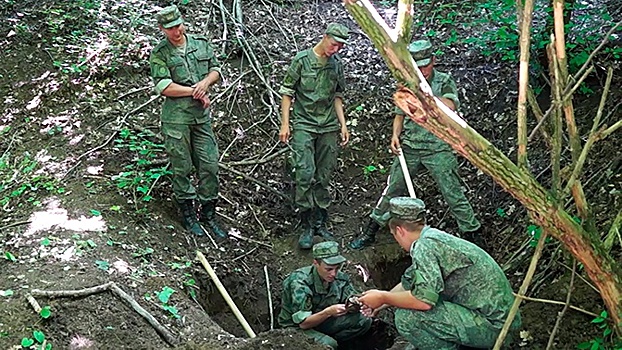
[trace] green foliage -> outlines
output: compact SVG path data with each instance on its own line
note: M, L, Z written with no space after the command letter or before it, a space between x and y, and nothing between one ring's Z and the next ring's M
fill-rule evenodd
M133 163L126 165L124 171L113 177L117 188L123 192L131 192L137 212L140 210L139 203L149 202L153 198L150 194L152 188L160 177L171 174L166 167L150 167L151 162L164 152L164 145L154 143L145 137L152 136L143 133L135 134L128 129L122 129L119 134L119 138L115 139L115 148L119 150L128 150L132 155Z
M170 299L175 290L165 285L160 292L155 292L155 293L163 308L170 313L173 317L177 319L181 318L178 311L176 307L169 304ZM151 295L145 295L146 300L151 300Z
M622 350L622 339L616 338L613 332L609 322L608 315L607 311L602 311L599 316L593 319L590 323L597 325L602 331L602 336L598 336L588 341L583 342L577 345L577 349L604 350Z
M43 332L38 330L33 330L33 338L25 337L21 339L20 345L24 348L31 349L34 345L34 349L39 350L52 350L52 343L46 340L46 336ZM45 348L43 345L45 342Z
M40 166L39 162L27 152L21 156L13 156L7 152L0 159L0 207L20 207L28 203L34 206L40 206L41 202L37 199L41 196L52 194L61 194L65 192L65 188L61 186L57 180L50 176L38 173Z
M534 225L529 225L527 228L527 233L531 238L529 242L529 243L531 247L535 247L541 236L543 232L542 228L540 226ZM551 240L550 236L545 237L545 244L550 242Z
M49 306L44 306L39 313L40 315L43 319L47 319L51 317L52 313L51 311L51 307ZM36 336L35 337L36 339Z
M363 168L363 172L364 176L366 179L374 173L376 173L385 174L387 171L388 170L380 165L377 167L373 165L368 165Z

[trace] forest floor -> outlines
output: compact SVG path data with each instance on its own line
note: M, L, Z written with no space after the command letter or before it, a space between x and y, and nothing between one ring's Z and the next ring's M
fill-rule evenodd
M159 132L160 99L153 95L148 64L149 53L161 37L154 19L157 6L166 6L169 2L137 0L3 1L0 5L1 62L0 71L0 241L0 349L21 349L21 340L40 330L55 349L161 349L169 346L142 317L109 292L78 298L36 298L52 314L45 319L33 311L25 296L33 290L75 290L113 282L130 295L174 335L178 349L322 349L293 330L274 330L280 305L281 282L291 271L311 263L311 253L297 249L296 216L289 200L293 187L287 165L287 150L278 141L279 112L278 87L295 53L316 43L329 21L345 22L353 31L349 44L340 52L347 71L346 113L352 138L349 146L342 150L332 184L331 227L343 247L358 233L382 191L393 159L388 150L393 110L391 99L394 82L381 58L339 2L305 0L280 4L260 0L240 5L241 13L232 2L179 1L189 32L209 35L223 64L223 82L212 91L213 123L221 154L219 219L233 234L230 239L218 242L186 235L178 220ZM459 88L465 121L511 158L515 158L516 64L459 42L439 46L438 70L451 72ZM459 157L463 185L483 227L490 254L500 263L518 291L533 251L530 221L521 205L473 165ZM622 140L617 133L595 146L582 179L600 232L606 232L620 207ZM409 258L384 230L375 246L359 251L344 250L348 262L344 268L361 289L392 287L409 264ZM565 302L573 259L555 241L549 241L527 296ZM562 306L526 300L521 309L523 324L517 348L544 349ZM575 98L576 115L582 135L588 132L603 90L605 65L617 68L612 86L621 86L620 62L599 54L596 71L586 84L595 94ZM443 17L459 22L476 15L474 5L448 1L449 14L428 4L417 31L435 34L436 43L447 43L455 31ZM555 339L557 349L571 349L602 334L591 316L569 309ZM416 189L428 206L429 224L454 234L457 228L433 180L424 171L415 178ZM204 254L258 337L250 340L196 257L198 250ZM579 268L570 304L600 315L604 307L602 301ZM546 185L550 177L549 154L538 134L529 149L531 171ZM602 121L608 124L621 118L622 90L612 89ZM395 9L390 2L376 2L383 16L394 21ZM394 338L390 311L380 317L389 324L387 349ZM363 278L357 264L370 271L371 279ZM406 344L398 337L391 349L402 349ZM619 8L611 1L611 15L620 16ZM547 92L538 97L546 111ZM241 18L245 26L235 25Z

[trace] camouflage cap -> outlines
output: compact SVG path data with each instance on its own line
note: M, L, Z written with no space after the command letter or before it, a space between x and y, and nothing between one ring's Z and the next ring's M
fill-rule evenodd
M423 201L419 199L408 197L395 197L390 200L389 207L390 217L392 218L415 222L417 221L421 221L425 219L425 205Z
M418 40L411 43L408 47L408 49L416 63L420 67L426 66L430 64L434 55L434 48L429 40Z
M341 24L337 23L330 23L327 27L325 34L330 35L332 38L338 42L343 43L345 44L349 38L349 29L345 26Z
M333 241L324 242L318 243L313 246L313 255L314 259L323 261L326 265L337 265L342 263L346 261L346 258L341 255L340 256L338 243Z
M183 23L183 19L179 10L176 5L172 5L164 8L156 14L156 17L158 24L167 29L179 25Z

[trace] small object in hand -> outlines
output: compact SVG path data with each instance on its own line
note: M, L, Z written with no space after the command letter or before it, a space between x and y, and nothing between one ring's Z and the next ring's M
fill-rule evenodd
M353 295L346 300L345 306L347 313L354 313L359 312L363 304L360 302L357 295Z

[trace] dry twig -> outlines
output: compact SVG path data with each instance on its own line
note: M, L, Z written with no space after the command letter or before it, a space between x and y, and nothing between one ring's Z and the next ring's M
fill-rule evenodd
M547 350L552 348L554 339L557 332L561 323L561 321L566 312L569 307L574 284L574 280L577 263L574 259L571 275L571 278L569 284L568 291L565 304L563 309L558 315L556 322L552 331L549 338L546 349Z

